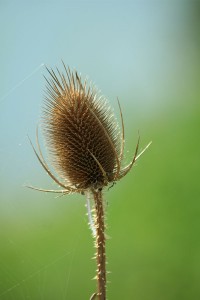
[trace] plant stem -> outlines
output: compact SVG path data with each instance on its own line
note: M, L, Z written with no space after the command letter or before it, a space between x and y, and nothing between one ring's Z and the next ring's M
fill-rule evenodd
M98 300L106 300L106 262L105 241L105 232L104 213L102 191L98 190L100 191L93 191L93 194L95 206L95 220L96 234L96 238L95 245L97 250L96 252L97 270L97 274L96 279L97 277L98 289L97 296Z

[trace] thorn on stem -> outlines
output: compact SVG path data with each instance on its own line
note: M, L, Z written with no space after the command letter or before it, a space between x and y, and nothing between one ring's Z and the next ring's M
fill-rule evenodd
M94 300L96 298L97 294L95 293L91 295L93 296L90 297L90 300Z

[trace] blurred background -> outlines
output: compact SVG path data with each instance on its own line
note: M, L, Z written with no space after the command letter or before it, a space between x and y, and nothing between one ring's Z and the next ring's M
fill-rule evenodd
M57 197L53 194L41 193L27 189L24 185L29 184L43 188L57 188L39 164L27 138L27 133L35 143L35 129L40 120L45 86L43 75L47 75L44 65L62 68L61 58L69 66L76 69L95 83L113 106L118 117L117 96L120 100L125 121L126 147L124 163L128 163L131 159L135 149L139 129L141 138L140 151L152 139L152 144L129 174L109 191L105 189L107 220L107 233L110 238L107 242L108 278L108 299L167 300L200 299L200 184L199 180L200 124L200 2L191 0L159 1L148 0L144 1L10 1L0 0L0 34L1 38L0 57L0 300L21 300L88 299L96 289L95 275L94 246L86 215L85 198L79 195ZM41 145L45 141L40 134ZM45 147L41 146L46 156Z

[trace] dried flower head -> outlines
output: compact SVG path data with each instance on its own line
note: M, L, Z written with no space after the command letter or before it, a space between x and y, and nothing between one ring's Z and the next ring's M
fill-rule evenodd
M61 73L57 68L57 74L51 69L46 68L50 75L50 80L45 77L47 84L47 90L43 114L43 129L51 159L52 164L60 178L60 180L54 176L48 167L41 152L37 136L37 141L39 153L34 149L35 153L43 167L57 184L65 189L61 191L45 190L42 191L73 193L72 192L84 193L85 190L97 189L101 189L105 186L120 179L129 172L134 163L149 145L137 156L139 144L139 138L136 148L134 156L130 164L122 169L122 162L124 151L124 129L123 118L119 101L118 102L120 112L122 127L122 134L113 113L113 112L106 99L102 97L92 84L88 85L87 80L82 81L81 78L76 71L72 72L63 62L65 73Z
M80 76L76 72L72 73L69 69L66 72L68 82L63 74L59 74L61 83L53 71L49 71L52 78L48 83L48 94L46 98L46 105L44 111L44 133L46 137L48 148L51 153L53 164L58 174L66 181L66 177L71 186L81 189L99 188L114 180L117 170L119 161L118 157L120 153L120 134L118 126L112 112L105 99L99 97L94 87L88 87L86 81L82 85Z

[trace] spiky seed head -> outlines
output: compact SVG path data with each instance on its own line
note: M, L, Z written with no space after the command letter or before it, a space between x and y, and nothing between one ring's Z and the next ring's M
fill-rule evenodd
M72 186L82 189L101 188L109 182L113 181L117 170L118 156L120 154L121 140L120 130L112 111L105 98L99 95L100 94L92 84L88 84L87 80L82 81L76 71L72 71L64 65L65 69L65 73L61 73L57 68L57 74L52 70L47 69L50 75L50 79L46 79L47 83L47 91L43 114L43 129L52 164L58 174Z

